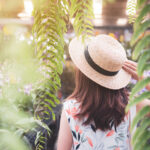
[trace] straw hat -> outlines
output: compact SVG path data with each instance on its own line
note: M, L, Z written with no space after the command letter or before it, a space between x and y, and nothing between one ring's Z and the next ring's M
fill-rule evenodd
M130 74L123 70L122 67L124 63L127 59L125 51L121 44L115 39L107 35L102 34L92 38L88 39L83 43L81 37L77 38L77 37L72 40L69 45L69 52L72 60L79 70L89 78L102 86L111 89L120 89L126 86L129 82L131 78Z

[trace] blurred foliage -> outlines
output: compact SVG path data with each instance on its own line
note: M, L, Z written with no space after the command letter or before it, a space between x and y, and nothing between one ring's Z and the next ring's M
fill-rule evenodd
M13 35L9 36L2 33L0 33L1 40L0 43L0 140L0 149L3 150L7 149L8 150L27 150L32 149L28 141L23 135L32 128L40 126L45 127L49 133L50 131L45 124L40 121L33 118L33 104L35 97L35 88L42 86L43 75L42 72L39 72L40 65L39 64L39 60L34 57L34 50L32 44L27 40L23 40L17 39L17 37Z
M127 3L127 5L126 10L127 8L126 12L127 10L128 19L129 23L133 23L135 20L137 15L136 14L136 8L137 0L128 0Z
M148 0L146 1L138 0L137 3L137 8L139 12L139 14L134 23L134 31L131 42L131 46L135 46L132 56L134 60L138 60L138 66L137 71L139 76L143 76L144 72L148 70L150 70L150 63L149 65L150 57L150 33L146 34L146 30L150 27L150 22L148 17L146 17L150 15L150 5ZM139 127L136 130L134 134L132 139L133 149L136 150L148 150L150 147L150 143L149 145L148 141L150 138L150 120L146 115L150 113L150 106L145 106L142 110L138 112L131 126L131 130L133 131L139 121L140 123ZM150 92L148 91L144 91L141 95L137 94L140 90L150 83L150 78L146 77L137 83L132 90L130 97L130 102L128 105L127 109L139 103L145 99L149 99L150 97Z

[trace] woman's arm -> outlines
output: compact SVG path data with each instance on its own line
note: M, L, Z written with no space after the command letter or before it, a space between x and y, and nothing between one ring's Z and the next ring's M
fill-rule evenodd
M57 150L71 150L73 139L72 141L72 136L70 128L68 122L64 109L61 116L61 119L59 133L58 139Z

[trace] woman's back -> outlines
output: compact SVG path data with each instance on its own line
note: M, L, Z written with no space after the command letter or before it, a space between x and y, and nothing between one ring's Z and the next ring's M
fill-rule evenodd
M125 117L124 121L122 121L120 125L117 126L116 131L114 127L112 127L112 130L103 131L99 129L96 130L94 123L92 121L91 123L87 125L83 125L83 124L86 119L87 118L82 118L84 119L79 121L76 115L80 110L79 108L80 104L74 99L72 100L67 100L64 104L64 110L69 124L73 139L73 145L72 149L75 150L128 150L129 148L129 114Z
M71 58L76 66L77 67L76 72L75 88L74 92L70 95L68 99L64 104L64 108L62 112L61 124L60 129L58 143L58 150L70 150L72 146L73 150L88 150L92 149L99 150L129 150L129 122L129 116L126 114L125 109L128 103L128 97L129 93L126 89L126 87L129 82L132 76L126 72L122 67L126 60L127 60L125 50L118 41L111 37L106 35L100 35L90 39L83 43L81 38L75 38L70 42L69 47L69 51Z

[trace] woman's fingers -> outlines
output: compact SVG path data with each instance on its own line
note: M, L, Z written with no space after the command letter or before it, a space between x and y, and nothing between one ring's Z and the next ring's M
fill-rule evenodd
M135 71L137 71L137 67L128 63L124 63L123 67L124 66L125 66Z
M137 63L130 60L127 60L124 64L122 68L127 72L130 74L131 74L132 78L134 78L136 80L140 80L144 78L143 76L139 77L137 74ZM146 87L146 89L150 91L150 86L149 83Z
M125 66L124 64L123 69L129 73L130 75L131 73L132 78L135 78L133 79L138 80L138 76L136 70L134 70L126 65Z
M132 66L137 67L137 63L133 61L129 60L128 60L124 63L129 64Z

